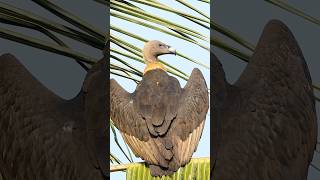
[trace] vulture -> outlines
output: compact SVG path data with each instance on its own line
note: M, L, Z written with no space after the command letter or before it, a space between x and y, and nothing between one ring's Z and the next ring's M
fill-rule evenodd
M311 78L306 62L300 49L294 37L286 25L278 20L271 20L265 27L256 48L248 64L239 78L234 84L229 84L226 80L224 71L221 64L212 53L213 73L213 109L214 117L211 129L213 146L216 161L210 178L221 180L306 180L309 166L312 159L317 140L317 122L314 97Z
M110 112L111 118L115 125L120 131L125 141L130 147L135 155L142 158L149 166L152 176L157 176L170 175L189 162L193 153L196 149L200 139L209 105L207 85L203 76L199 69L193 69L192 73L185 87L181 88L178 79L168 75L165 68L159 61L158 56L165 54L175 54L175 50L169 46L159 41L154 40L146 43L143 50L143 54L146 65L142 79L133 93L129 93L125 90L113 79L110 80L110 104L111 108Z
M11 54L5 54L0 57L0 180L33 180L37 179L50 180L86 180L90 179L99 180L107 179L109 166L106 155L108 154L107 142L108 142L107 126L108 122L107 111L107 88L108 78L106 61L106 57L94 64L87 74L82 87L78 94L75 98L68 100L63 99L52 92L43 85Z

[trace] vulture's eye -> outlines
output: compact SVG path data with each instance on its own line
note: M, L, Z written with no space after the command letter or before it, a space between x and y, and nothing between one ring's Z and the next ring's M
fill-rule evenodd
M164 44L159 44L160 47L164 46L162 45Z

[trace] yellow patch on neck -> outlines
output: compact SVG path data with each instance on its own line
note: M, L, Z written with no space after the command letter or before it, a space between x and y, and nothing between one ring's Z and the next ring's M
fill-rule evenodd
M166 71L166 69L164 65L162 63L158 62L147 62L147 65L144 70L144 74L148 71L157 69L161 69L165 71Z

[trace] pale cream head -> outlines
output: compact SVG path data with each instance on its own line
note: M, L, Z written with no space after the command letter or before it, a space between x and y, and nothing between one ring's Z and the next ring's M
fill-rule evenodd
M176 50L175 49L170 47L170 46L163 43L157 40L151 40L153 41L148 41L145 45L143 49L143 56L145 61L150 62L154 62L158 61L158 59L157 57L164 54L176 54Z

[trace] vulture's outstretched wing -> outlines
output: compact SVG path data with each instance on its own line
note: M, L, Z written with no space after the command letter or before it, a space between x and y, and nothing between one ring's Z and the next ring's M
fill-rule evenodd
M224 102L222 110L222 135L221 146L218 152L218 160L214 171L216 179L306 179L308 166L313 156L313 152L316 144L317 128L315 104L310 75L305 61L301 51L295 39L287 27L279 21L273 20L267 24L260 39L255 51L246 68L236 83L227 90L228 97Z
M54 131L60 123L54 124L43 117L43 113L47 113L62 100L37 81L24 67L15 57L9 54L5 54L0 57L0 109L0 151L4 155L0 156L1 165L0 170L4 177L4 179L9 179L15 176L18 180L21 175L28 179L35 171L31 169L27 176L25 169L20 172L12 172L11 166L14 166L17 171L19 171L18 167L25 166L28 172L28 167L37 166L41 164L39 163L45 164L46 158L38 159L35 157L45 155L41 148L37 149L32 147L39 145L34 143L40 143L42 138L46 138L51 142L49 137L50 131ZM51 129L45 129L46 127L41 127L47 123L48 128L51 127ZM41 122L34 119L42 118Z
M26 108L30 108L30 110L41 111L41 105L46 104L50 104L55 103L62 100L61 98L57 96L45 87L29 73L27 69L13 56L10 54L5 54L0 57L0 68L1 98L10 98L12 103L13 104L7 104L5 100L0 100L0 105L3 110L8 108L5 106L12 105L19 106L19 104L24 104ZM36 108L31 105L37 102L39 103L39 107ZM46 98L39 98L44 97Z
M182 92L179 103L179 107L176 119L173 121L171 131L172 129L171 135L173 138L174 149L175 158L179 165L184 165L189 162L189 161L197 147L202 133L206 116L209 106L209 102L208 91L206 83L204 77L199 69L195 68L192 73L187 83L183 89Z
M106 158L101 159L101 153L106 153L106 147L107 135L101 133L106 127L106 110L105 103L107 77L97 71L95 65L88 75L83 88L86 92L81 91L78 96L71 100L65 100L59 97L45 87L29 73L27 69L12 55L6 54L0 57L0 168L0 172L4 179L96 179L103 179L102 172L107 172L102 164L106 165ZM95 108L91 107L94 102Z
M123 137L132 149L136 156L139 156L149 163L154 164L158 164L160 162L164 164L163 159L160 154L161 154L155 142L151 137L146 123L142 116L136 112L133 106L133 99L132 95L123 89L115 80L111 79L110 82L110 106L111 104L110 112L111 118L115 125L121 132Z

